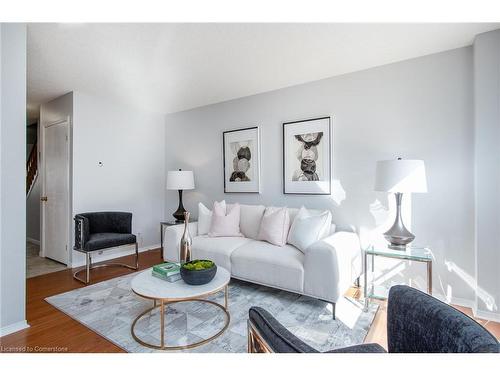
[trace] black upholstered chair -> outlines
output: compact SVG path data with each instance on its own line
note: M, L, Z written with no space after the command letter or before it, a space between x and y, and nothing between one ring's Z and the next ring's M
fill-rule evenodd
M499 344L496 338L481 325L466 315L452 307L425 293L407 286L395 286L390 289L388 302L387 325L388 347L389 353L499 353ZM302 353L318 353L318 351L308 345L295 336L282 325L267 311L259 307L252 307L249 312L248 327L248 351L252 353L257 352ZM385 353L384 349L379 344L362 344L330 351L327 353Z
M132 232L132 214L125 212L93 212L79 214L75 216L75 243L74 250L85 253L86 257L86 268L74 273L74 278L86 284L90 283L90 270L103 267L119 266L134 270L138 270L138 246L136 237ZM109 263L97 265L92 265L92 253L94 252L121 246L129 246L135 244L135 265L130 265L119 263ZM78 273L86 271L85 279L79 278Z

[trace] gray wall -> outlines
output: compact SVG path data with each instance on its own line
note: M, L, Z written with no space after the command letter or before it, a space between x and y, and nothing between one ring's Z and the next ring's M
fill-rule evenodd
M106 97L99 97L80 92L74 92L73 146L73 214L84 212L113 210L133 212L132 226L141 249L158 248L160 241L160 232L159 223L163 218L165 181L164 166L164 139L165 135L164 114L147 113ZM133 247L107 251L102 255L96 255L95 262L133 252ZM72 267L84 265L84 256L80 253L73 251ZM102 168L97 164L102 161Z
M337 223L355 225L361 233L364 246L370 242L383 243L381 235L393 219L391 211L392 201L386 194L373 192L375 161L397 157L425 159L430 193L413 195L412 204L405 198L412 211L412 229L417 237L416 243L430 246L435 253L434 292L458 300L474 300L473 287L447 265L453 265L471 276L474 272L474 236L473 163L472 48L467 47L275 91L168 115L166 119L166 170L179 168L195 170L196 190L185 194L185 207L195 213L198 200L210 205L216 199L293 207L330 208ZM287 196L282 193L282 122L332 115L334 146L333 154L334 190L332 196ZM223 194L222 131L260 125L262 140L261 194ZM170 216L177 206L176 192L166 192L166 216ZM424 269L420 267L413 282L425 288ZM397 277L414 278L406 265L400 265Z
M481 34L476 37L474 45L474 72L475 118L476 216L476 255L477 295L476 306L478 315L484 318L500 320L500 253L499 249L500 239L500 29L492 32Z
M0 24L0 93L1 97L0 110L1 129L0 134L0 310L0 336L26 327L25 312L25 273L26 251L25 241L26 215L26 194L25 181L26 143L26 26L22 24Z

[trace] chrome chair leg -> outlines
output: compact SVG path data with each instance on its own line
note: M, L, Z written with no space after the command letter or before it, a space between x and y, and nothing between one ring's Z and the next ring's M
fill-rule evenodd
M136 241L135 246L135 269L137 270L139 267L139 261L138 263L139 255L138 248L138 244Z
M91 256L90 252L87 252L86 257L86 284L89 284L90 282L90 278L91 260Z
M73 278L87 285L88 284L90 283L90 279L91 261L91 256L89 252L84 253L86 257L85 274L85 279L82 278L77 275L83 271L83 269L82 269L78 271L73 274Z
M108 267L122 267L127 268L133 270L139 270L139 257L138 244L136 241L135 246L135 258L134 265L130 265L122 263L107 263L93 266L92 263L91 252L86 252L86 260L85 273L86 271L85 279L79 278L78 274L83 271L83 269L78 271L74 273L73 277L77 280L87 285L90 283L90 271L93 269Z

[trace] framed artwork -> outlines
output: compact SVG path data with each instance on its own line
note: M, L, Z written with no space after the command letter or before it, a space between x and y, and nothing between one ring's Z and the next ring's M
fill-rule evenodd
M258 127L253 127L223 132L224 188L224 193L260 193L260 139Z
M313 119L283 123L283 184L284 194L300 194L331 195L331 122L330 117L322 117Z

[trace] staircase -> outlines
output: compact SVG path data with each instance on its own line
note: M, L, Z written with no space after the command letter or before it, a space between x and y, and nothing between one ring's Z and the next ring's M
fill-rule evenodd
M26 196L30 196L29 195L38 175L38 151L37 142L36 140L28 157L26 167L27 174L26 175Z

